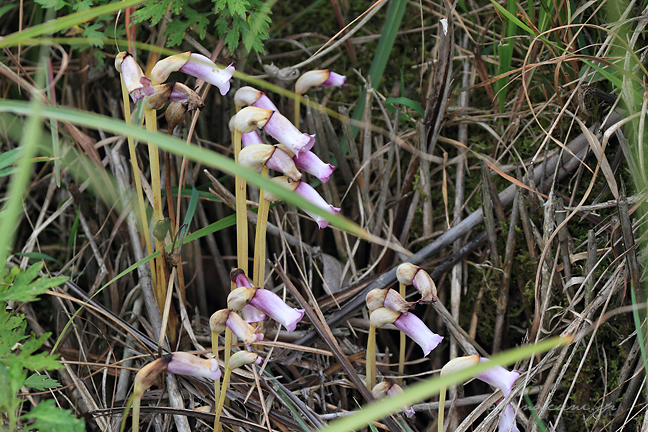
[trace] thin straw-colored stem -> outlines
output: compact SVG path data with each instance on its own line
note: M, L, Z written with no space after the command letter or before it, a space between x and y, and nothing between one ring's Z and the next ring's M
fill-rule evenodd
M237 232L237 265L247 276L248 272L248 236L247 217L246 194L247 184L245 180L236 176L236 210ZM241 150L241 132L235 129L234 150L235 160L238 164L238 156Z
M138 432L139 430L139 422L141 395L137 395L133 400L133 406L132 427L132 432Z
M219 336L217 333L211 332L212 344L212 351L217 361L219 356L218 350L219 344ZM221 383L220 378L214 381L214 399L215 405L220 399L220 387ZM218 417L215 417L214 428L214 432L220 432L222 429L222 425Z
M230 377L232 369L228 366L227 366L224 374L223 381L218 404L216 411L215 423L220 424L220 418L225 401L226 391L228 387Z
M300 125L300 107L301 95L295 95L294 104L294 124L297 129L299 129Z
M369 333L368 338L366 356L366 377L367 387L370 392L375 385L376 377L376 328L374 325L370 325Z
M402 375L404 372L404 367L406 348L406 337L405 333L401 332L400 333L399 360L398 372L401 376L397 380L399 385L402 385L403 380ZM406 287L402 282L399 286L399 293L404 299L406 295Z
M151 183L153 204L154 216L154 220L156 223L164 219L162 211L160 173L158 148L153 142L148 142L150 170L151 172ZM156 260L156 271L157 277L155 287L160 311L162 314L164 308L166 292L166 278L164 272L164 264L162 254ZM145 107L144 112L147 131L153 132L157 131L157 126L156 111ZM164 240L155 239L155 249L161 251L165 246Z
M126 422L131 408L134 407L134 401L140 397L142 397L135 394L132 394L130 398L128 400L123 413L122 415L122 419L119 431L124 432L125 430ZM139 401L138 403L138 412L137 416L139 420ZM135 417L135 415L132 416Z
M446 395L446 388L442 388L440 394L439 401L438 416L437 420L438 424L438 432L443 432L444 424L444 410Z
M130 159L133 172L133 176L138 202L138 209L135 213L137 216L146 245L148 250L147 254L152 254L153 250L150 235L146 213L145 201L144 200L139 168L136 155L134 139L130 136L127 136L128 142ZM122 93L125 117L125 122L130 125L131 124L131 117L130 100L127 89L122 78L121 81ZM155 265L151 262L151 278L154 285L156 280Z
M270 202L264 198L264 190L260 188L259 195L259 203L256 229L254 253L253 272L253 286L263 288L264 283L265 271L266 243L266 237L268 216L269 212ZM266 178L268 174L268 167L264 165L261 174Z

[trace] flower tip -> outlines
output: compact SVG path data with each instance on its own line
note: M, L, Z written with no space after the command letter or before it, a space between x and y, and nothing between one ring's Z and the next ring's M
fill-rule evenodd
M325 82L320 85L323 87L330 87L334 86L338 87L343 86L346 82L346 76L341 75L334 72L330 72L330 74L328 78Z
M305 310L303 309L293 309L296 313L296 314L293 319L289 320L291 321L285 323L285 326L288 333L292 332L296 329L297 323L299 323L303 317Z

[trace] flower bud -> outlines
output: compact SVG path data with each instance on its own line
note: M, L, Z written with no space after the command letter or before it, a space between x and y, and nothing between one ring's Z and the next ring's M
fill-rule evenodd
M295 85L295 93L302 95L310 88L314 86L321 86L325 87L334 86L342 86L346 81L346 77L326 69L327 70L315 70L306 72L300 76Z
M154 93L144 98L144 104L148 109L155 110L162 108L168 100L173 88L173 83L168 83L154 86Z
M366 301L368 309L372 311L381 307L385 307L394 311L402 313L408 312L416 303L414 302L408 302L395 290L385 288L387 289L374 289L367 294Z
M263 363L263 359L258 355L254 353L247 351L239 351L231 355L228 364L228 368L232 369L239 368L245 365L254 364L259 365Z
M153 85L157 85L166 81L171 73L174 72L179 71L181 67L187 63L191 55L191 51L170 56L157 62L150 72L150 75Z
M284 151L274 146L263 144L252 144L243 148L239 154L238 161L240 165L256 170L260 169L263 164L269 168L284 173L292 181L299 181L301 178L301 174L290 156Z
M172 360L172 354L166 354L141 368L136 374L134 382L134 395L140 396L149 388L154 384L160 374L166 371L168 363Z
M437 289L433 280L427 272L419 267L409 263L403 263L397 267L397 278L399 282L405 285L412 285L420 292L422 296L418 303L426 304L437 301Z
M273 111L254 107L245 107L236 114L234 125L237 130L242 133L246 133L254 131L255 129L264 127L273 115Z
M377 327L382 327L388 324L392 324L400 317L401 313L382 307L371 312L370 317L370 325Z
M257 288L251 287L250 288L244 287L233 289L228 296L227 301L228 308L234 311L239 311L243 309L250 301L254 296L256 292Z
M254 104L264 93L252 87L248 86L244 86L239 89L235 94L234 99L236 106L240 108Z
M185 115L188 109L187 104L180 102L171 102L168 106L165 112L165 118L168 124L168 135L172 135L174 130L178 125L184 121Z
M448 375L461 370L477 365L479 362L479 355L473 355L471 356L465 356L454 358L444 365L440 372L440 375Z
M169 96L169 101L180 102L187 104L187 110L192 111L196 109L203 109L204 105L202 99L198 94L198 93L182 83L176 82L173 86L172 92Z
M383 382L376 385L372 390L372 394L375 399L379 399L386 396L391 397L395 396L403 392L403 389L399 385L394 383ZM405 406L404 409L405 415L409 418L413 417L415 413L411 406Z
M214 313L210 318L210 328L211 332L215 334L219 334L225 331L227 326L227 320L229 317L231 311L228 309L223 309Z

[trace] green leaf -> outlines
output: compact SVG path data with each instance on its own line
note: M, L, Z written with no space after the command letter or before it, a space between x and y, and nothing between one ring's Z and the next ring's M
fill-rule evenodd
M70 5L67 1L63 0L36 0L36 3L40 4L42 6L47 9L52 8L56 9L54 10L59 10L66 6Z
M19 4L18 3L14 3L12 4L8 4L0 7L0 18L5 14L11 10L19 6Z
M204 14L200 13L189 7L185 6L182 11L187 21L183 21L176 19L169 23L165 33L168 37L167 46L173 46L181 44L184 40L186 31L191 28L196 27L196 31L201 39L205 37L206 33L206 28L210 23L209 19Z
M37 252L32 252L30 253L15 253L14 255L22 257L27 257L31 260L46 260L54 262L61 264L62 263L58 260L46 254Z
M389 109L394 112L393 107L390 108L386 105L400 104L408 107L414 109L422 118L424 115L424 110L420 104L408 98L404 97L400 97L396 98L387 98L385 101L385 107Z
M62 385L57 381L50 378L46 375L32 374L34 375L29 376L25 382L25 385L31 388L41 391L48 389L52 389L60 387Z
M73 5L73 9L76 11L83 11L91 8L94 4L94 0L82 0L78 2L77 2Z
M69 432L85 432L85 424L83 419L78 419L68 410L61 409L55 406L54 400L50 399L42 401L29 412L20 417L24 419L36 421L23 430L30 431Z
M83 36L87 38L90 44L99 48L103 48L104 44L102 39L106 37L103 31L98 30L103 27L103 23L94 23L96 24L89 25L84 29Z
M227 8L229 13L232 17L237 16L244 19L246 18L246 0L227 0Z

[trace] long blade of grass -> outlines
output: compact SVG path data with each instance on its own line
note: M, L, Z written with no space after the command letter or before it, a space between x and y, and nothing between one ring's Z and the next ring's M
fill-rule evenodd
M390 5L381 36L369 73L372 88L377 88L382 80L383 73L390 58L390 54L394 44L398 30L403 18L407 2L406 0L393 0ZM365 109L366 91L364 88L358 100L359 101L353 113L352 119L360 122ZM359 131L359 127L352 127L354 139ZM346 141L343 140L342 146L344 151L346 151Z
M99 16L106 15L116 12L121 9L134 6L144 2L144 0L126 0L104 5L78 12L49 21L43 23L18 32L13 33L1 39L0 40L0 48L23 44L25 40L43 35L49 33L54 33L62 30L66 30L75 25L81 24Z

